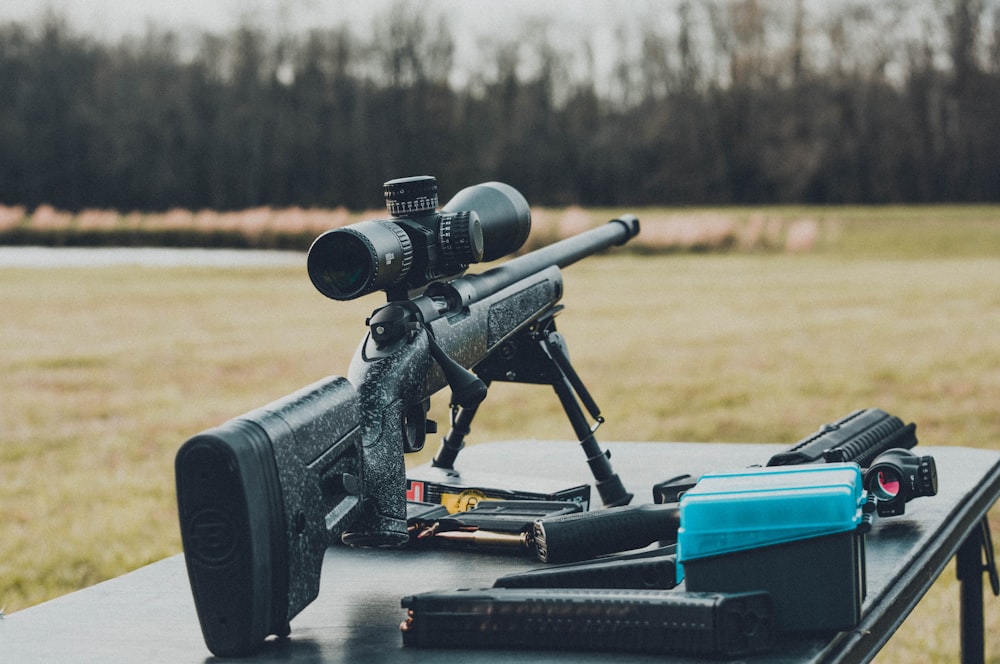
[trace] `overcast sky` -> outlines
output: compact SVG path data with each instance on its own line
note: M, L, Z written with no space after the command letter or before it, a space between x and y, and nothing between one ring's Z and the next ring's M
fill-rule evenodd
M115 44L126 36L142 36L150 25L175 31L181 35L206 32L224 33L249 18L252 24L294 31L345 25L362 35L371 31L374 21L382 17L397 0L0 0L0 22L12 20L35 23L49 11L66 18L75 30ZM554 46L575 49L585 35L592 50L593 64L599 77L605 77L623 45L615 43L615 30L625 21L634 25L651 15L668 22L673 19L673 3L653 0L405 0L429 11L432 16L444 15L450 21L455 44L456 77L460 80L467 68L462 64L476 62L483 39L498 38L502 40L521 31L526 24L544 19L552 26L547 37Z
M325 3L314 0L253 0L242 2L238 0L3 0L0 4L0 18L20 20L30 20L50 10L69 19L75 27L95 36L114 39L126 34L141 34L150 22L164 28L221 31L232 27L244 13L252 13L271 23L282 15L295 15L299 21L307 13L330 23L344 15L369 16L389 3L385 0L339 0Z
M346 21L362 29L392 4L394 0L1 0L0 5L0 20L33 20L50 9L69 18L74 26L92 35L115 40L126 34L142 34L149 22L165 28L223 31L234 26L242 16L248 14L268 25L286 24L293 28L339 25ZM633 13L648 3L600 0L431 0L412 0L454 18L455 26L487 32L508 28L526 17L543 16L558 17L569 25L607 26L623 11Z

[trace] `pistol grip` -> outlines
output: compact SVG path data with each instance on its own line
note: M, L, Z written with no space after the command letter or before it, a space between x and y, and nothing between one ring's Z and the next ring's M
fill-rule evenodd
M406 519L406 484L404 456L407 446L407 425L425 426L423 404L430 391L425 384L430 370L436 366L428 348L429 333L420 329L414 336L380 348L369 338L361 344L352 361L348 376L351 383L357 386L362 446L361 462L364 480L362 515L342 537L344 543L352 546L381 547L401 546L409 541Z
M366 419L366 426L369 433L362 448L362 462L365 485L362 517L356 521L353 527L342 535L342 541L349 546L376 547L387 547L400 546L409 541L406 519L405 474L403 443L403 427L394 423L402 423L404 418L403 403L397 400L387 405L382 404L372 408L363 404L363 411L378 413L379 417ZM366 395L362 391L362 405Z

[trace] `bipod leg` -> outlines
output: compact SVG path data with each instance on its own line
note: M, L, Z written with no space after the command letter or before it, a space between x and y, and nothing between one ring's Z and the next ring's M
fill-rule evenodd
M471 431L471 424L478 410L478 405L467 407L453 405L452 409L450 429L442 439L440 448L431 463L435 467L453 469L455 460L465 445L465 439ZM485 383L489 385L488 379Z
M604 420L596 403L570 361L562 335L556 332L554 328L543 333L541 342L544 350L554 363L564 378L564 382L579 399L590 414L597 421L597 425L603 424Z
M545 355L549 357L557 371L551 383L557 395L581 446L587 458L587 462L596 481L595 485L605 506L616 506L628 504L634 496L626 491L620 478L614 471L610 462L610 452L601 450L594 434L598 426L604 421L596 404L571 365L563 347L561 335L553 330L547 330L541 337L539 342ZM598 422L591 426L577 400L578 396L586 405L591 414Z

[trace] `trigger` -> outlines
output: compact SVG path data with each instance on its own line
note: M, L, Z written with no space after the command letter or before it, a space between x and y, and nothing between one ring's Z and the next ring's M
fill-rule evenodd
M427 433L436 433L438 424L433 420L429 420L426 416L429 405L426 401L409 407L404 415L403 438L404 453L418 452L423 449Z

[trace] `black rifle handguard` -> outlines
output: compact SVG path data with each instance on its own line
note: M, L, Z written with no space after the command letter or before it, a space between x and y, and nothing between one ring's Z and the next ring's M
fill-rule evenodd
M905 425L900 419L876 408L855 411L835 422L823 425L817 432L801 440L784 452L771 456L767 466L793 465L818 462L840 462L853 461L863 468L868 467L872 461L887 450L895 448L912 449L917 443L914 424Z

